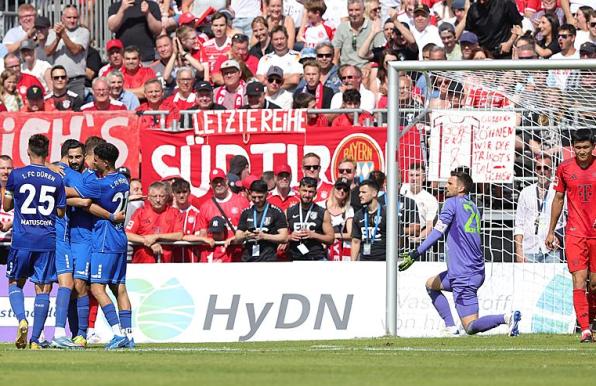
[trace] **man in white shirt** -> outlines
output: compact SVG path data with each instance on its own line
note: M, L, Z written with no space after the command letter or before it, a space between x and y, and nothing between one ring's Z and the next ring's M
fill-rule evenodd
M576 39L574 44L576 49L580 50L579 49L582 44L586 42L590 42L596 44L596 10L592 10L589 17L587 22L588 26L588 31L578 31Z
M270 67L275 66L282 68L284 71L284 89L294 89L300 81L303 73L303 68L300 62L300 56L298 52L288 48L288 33L284 26L275 26L271 32L271 40L274 51L262 57L259 61L256 77L262 83L266 83L266 76Z
M21 68L21 72L35 76L42 84L45 92L50 91L48 87L51 86L50 70L52 66L46 61L40 60L36 58L36 44L31 40L25 40L21 43L20 50L20 54L22 59Z
M22 41L33 38L36 33L34 26L35 20L37 13L36 9L33 5L27 4L21 4L18 8L17 12L19 25L7 30L1 43L5 46L9 53L14 53L18 50Z
M284 78L284 72L279 66L271 66L267 72L266 81L266 99L284 109L291 109L293 102L293 94L283 88Z
M408 183L403 184L400 193L405 196L414 200L417 206L420 222L422 228L418 236L412 238L414 242L419 242L425 239L433 229L434 221L437 216L439 208L438 200L424 188L424 184L426 176L425 168L423 164L419 163L415 163L409 166L408 175Z
M567 24L563 24L560 28L558 34L558 43L562 51L551 56L550 59L579 59L580 57L579 51L574 46L576 35L576 29L573 25ZM555 70L549 70L546 82L548 87L556 87L563 90L577 83L579 74L580 71L568 69L559 69Z
M439 47L443 47L443 43L439 34L438 29L436 26L430 24L430 12L429 7L423 4L420 4L414 8L414 27L411 31L414 36L417 45L420 49L419 60L422 60L422 48L428 44L433 43Z
M552 159L548 156L544 156L535 161L535 171L538 182L525 187L520 193L515 218L514 234L515 246L515 256L517 262L553 263L560 262L560 249L550 251L545 245L545 241L550 221L551 206L555 193L551 181L553 170ZM561 218L556 228L561 229L564 225Z
M342 85L340 88L342 91L334 95L331 101L330 109L337 109L341 108L343 101L343 91L350 89L354 89L359 90L361 97L361 101L360 108L366 111L370 112L375 108L376 102L375 95L369 90L362 85L362 72L358 67L350 65L341 65L338 71Z

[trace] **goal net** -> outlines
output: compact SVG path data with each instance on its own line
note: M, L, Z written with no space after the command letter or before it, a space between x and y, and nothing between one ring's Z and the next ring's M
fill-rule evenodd
M510 309L530 298L533 308L528 328L533 332L562 332L572 330L575 322L571 298L571 280L565 265L566 259L564 244L558 251L548 251L544 244L550 217L550 204L554 195L553 184L556 168L562 161L574 156L571 146L571 133L580 128L596 129L596 69L550 68L546 62L543 69L401 71L399 78L399 125L401 129L398 152L401 175L401 193L415 199L422 228L421 237L410 237L410 247L422 241L434 217L433 197L440 207L445 199L445 185L451 171L459 167L467 168L476 184L472 197L481 212L481 230L487 273L485 284L479 293L480 299L494 299L495 292L508 294L499 305L488 307L496 312ZM421 258L424 262L443 262L447 258L444 245L442 241L431 251ZM556 229L558 236L564 240L565 210Z

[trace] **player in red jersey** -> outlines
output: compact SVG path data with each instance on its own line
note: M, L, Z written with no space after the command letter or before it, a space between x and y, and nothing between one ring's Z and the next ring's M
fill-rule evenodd
M208 232L209 224L212 218L219 216L227 218L226 225L228 232L228 240L233 239L239 222L242 210L249 207L249 202L245 197L232 193L229 189L225 172L218 168L211 170L210 177L210 181L213 191L213 195L212 199L207 201L200 207L198 219L198 227L200 230L200 236L207 236ZM235 261L239 261L242 253L242 248L239 246L234 250L232 258Z
M565 247L568 267L573 279L573 301L577 319L582 331L581 336L581 342L593 342L593 337L589 322L596 316L596 162L593 153L595 146L595 139L590 129L578 129L573 133L572 144L575 154L575 158L569 159L560 164L557 169L554 187L556 194L552 204L551 216L549 232L546 239L546 246L553 249L557 246L558 241L555 235L555 230L558 219L562 211L565 195L567 196L568 215L565 236ZM588 279L588 271L590 286L586 295L586 283Z
M108 82L105 78L95 78L92 84L92 88L94 99L94 101L86 104L81 107L81 111L108 111L127 110L126 106L122 103L118 101L112 100L110 97L110 90Z

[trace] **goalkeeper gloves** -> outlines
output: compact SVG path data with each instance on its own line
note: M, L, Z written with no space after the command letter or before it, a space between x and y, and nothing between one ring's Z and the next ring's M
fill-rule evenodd
M419 255L418 251L414 249L409 252L404 252L399 256L403 259L401 263L399 264L398 269L400 272L406 270L411 267L414 263L415 259L419 257Z

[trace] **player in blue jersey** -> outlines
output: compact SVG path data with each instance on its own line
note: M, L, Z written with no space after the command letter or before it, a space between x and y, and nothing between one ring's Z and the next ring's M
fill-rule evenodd
M77 189L81 197L91 198L97 204L112 214L109 219L96 218L93 229L92 238L92 250L90 272L91 291L101 307L108 322L112 328L115 337L106 345L106 349L111 349L135 346L132 338L131 307L125 284L126 266L127 240L123 224L113 222L115 214L122 212L126 207L129 190L129 183L127 177L115 171L115 163L119 154L118 150L113 144L103 143L96 146L94 151L95 163L95 173L90 173L85 176L83 186ZM116 296L120 312L117 314L114 306L106 292L106 284Z
M477 293L485 278L484 259L482 251L480 231L480 215L477 207L474 202L470 200L469 194L473 187L473 180L464 170L457 169L452 172L447 184L447 199L444 204L437 223L428 238L416 249L405 253L399 267L400 272L409 268L417 258L428 250L442 237L446 235L447 270L427 280L426 287L432 303L445 323L448 333L455 335L459 333L452 316L449 304L442 291L452 292L456 309L466 333L473 334L486 331L503 324L509 324L509 335L514 336L519 335L518 324L521 319L521 314L518 310L509 314L491 315L479 317L478 313L479 309Z
M43 329L49 308L49 295L52 284L56 279L55 255L56 241L56 217L63 217L65 213L66 201L65 189L62 177L45 166L49 145L49 139L39 133L30 137L27 150L31 165L13 170L9 176L3 201L4 207L7 211L14 207L13 236L7 263L7 272L9 291L9 299L11 307L19 322L15 344L18 349L26 348L29 325L25 315L23 287L28 277L35 285L34 323L31 339L31 347L39 347L39 337Z

